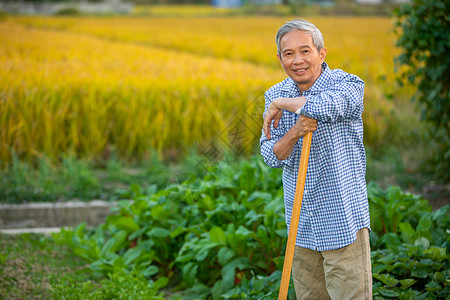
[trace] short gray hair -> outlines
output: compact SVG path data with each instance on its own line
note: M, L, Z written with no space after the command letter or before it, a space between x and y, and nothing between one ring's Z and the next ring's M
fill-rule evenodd
M315 25L310 22L303 19L295 19L284 24L278 31L276 37L277 50L279 55L281 54L280 44L282 37L286 34L290 32L299 30L300 31L304 31L311 35L313 43L319 52L324 46L324 41L323 36L319 29Z

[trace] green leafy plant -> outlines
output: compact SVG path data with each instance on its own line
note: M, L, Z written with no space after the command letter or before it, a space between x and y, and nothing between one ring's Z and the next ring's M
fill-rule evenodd
M391 186L386 190L381 189L376 183L372 182L367 185L370 210L372 235L381 236L389 232L397 233L399 228L400 223L404 221L409 222L416 226L421 216L421 213L431 211L428 201L419 196L408 193L404 193L398 186Z
M71 247L75 253L86 260L92 273L99 278L126 278L130 276L149 282L156 292L160 290L179 291L184 299L276 299L280 282L285 249L287 231L284 216L283 192L281 182L280 170L270 169L258 158L254 157L249 161L243 161L238 164L228 164L221 162L208 168L208 172L201 178L194 176L179 184L172 184L162 189L144 190L135 184L123 195L131 198L119 200L114 214L110 215L101 226L89 229L82 224L73 230L65 230L54 236L56 240ZM371 183L368 188L373 230L371 234L373 256L375 297L390 295L425 295L432 298L448 294L448 272L448 257L449 221L446 208L433 212L425 199L402 192L397 186L384 190ZM404 260L412 256L415 262L409 263ZM295 294L291 285L290 297L294 298Z
M450 294L450 264L448 250L450 246L450 219L448 213L448 205L434 212L423 212L416 227L407 222L400 223L398 233L391 232L384 235L378 242L378 246L382 246L372 253L372 261L374 284L374 299L394 298L399 299L446 299Z

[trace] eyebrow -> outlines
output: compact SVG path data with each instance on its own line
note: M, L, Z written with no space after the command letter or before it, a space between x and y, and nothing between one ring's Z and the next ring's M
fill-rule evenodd
M297 48L303 49L304 48L312 49L313 48L309 45L303 45ZM283 49L282 52L283 53L287 52L288 51L292 51L292 49L290 48L285 48L287 49Z

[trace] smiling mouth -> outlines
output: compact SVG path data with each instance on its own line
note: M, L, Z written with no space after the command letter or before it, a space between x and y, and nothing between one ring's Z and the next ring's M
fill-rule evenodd
M301 73L306 71L307 69L308 68L304 68L300 69L298 69L292 70L296 73Z

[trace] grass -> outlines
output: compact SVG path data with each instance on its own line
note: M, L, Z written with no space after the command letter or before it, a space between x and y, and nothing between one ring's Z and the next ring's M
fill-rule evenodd
M198 155L192 154L176 161L168 157L161 159L155 153L149 159L135 163L126 162L114 156L102 161L90 161L72 156L66 156L62 159L62 163L54 162L47 158L40 158L35 165L24 162L14 157L11 163L6 168L0 168L0 203L55 202L62 202L75 199L87 201L95 199L106 200L115 200L128 191L130 185L138 185L145 190L150 189L156 189L181 182L191 176L200 175L205 169L205 159Z
M156 297L158 293L152 284L129 277L125 277L108 279L100 277L95 277L86 270L89 266L66 246L55 243L52 237L48 237L41 234L28 234L10 235L0 234L0 291L1 299L15 300L30 299L95 299L99 300L122 299L129 299L144 300L148 299L161 300L161 297Z
M46 158L39 159L35 165L24 162L16 158L7 166L0 169L0 204L13 203L17 204L31 202L63 202L75 199L85 201L96 199L112 201L126 197L131 185L138 185L144 190L157 190L171 184L177 184L192 176L202 176L206 170L205 166L215 162L216 158L193 152L189 155L181 156L167 153L165 158L159 158L156 153L147 159L133 163L120 159L115 154L104 160L91 161L70 156L66 156L62 159L62 163L54 162ZM367 155L367 182L374 181L384 188L396 184L404 190L418 194L422 193L428 185L433 185L433 176L430 170L430 166L426 167L417 157L424 158L428 156L425 143L419 141L414 145L407 145L403 147L393 147L382 150L366 147ZM229 161L236 161L244 157L230 155Z
M89 279L87 275L89 273L83 271L85 264L79 257L77 257L66 247L56 244L52 239L40 234L32 234L10 235L0 234L0 295L2 295L2 299L52 299L51 294L51 285L61 283L63 278L79 281L84 281Z

